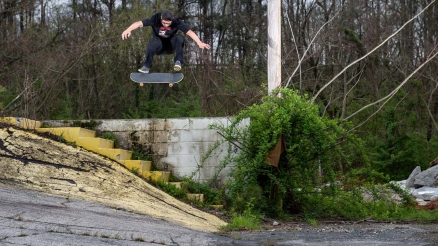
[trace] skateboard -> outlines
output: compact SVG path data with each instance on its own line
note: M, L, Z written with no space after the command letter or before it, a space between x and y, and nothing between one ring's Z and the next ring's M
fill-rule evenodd
M144 73L134 72L130 74L130 76L131 80L135 82L140 84L142 87L144 83L168 83L170 88L171 87L176 83L180 82L183 78L184 77L182 73Z

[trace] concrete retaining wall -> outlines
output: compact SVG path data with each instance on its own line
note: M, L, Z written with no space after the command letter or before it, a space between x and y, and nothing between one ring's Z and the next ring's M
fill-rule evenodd
M227 153L228 144L222 144L208 155L204 162L205 155L214 146L217 141L221 141L222 137L214 130L209 129L210 124L216 124L227 126L231 123L228 118L177 118L173 119L140 119L106 120L95 120L98 124L94 129L103 132L111 132L117 139L120 148L131 149L134 144L141 144L144 148L151 151L153 165L161 170L169 170L175 176L181 178L194 174L194 179L200 182L204 182L213 178L218 171L220 163L224 158ZM230 170L230 166L219 173L218 182L223 182ZM72 122L60 121L46 121L53 126L68 126Z

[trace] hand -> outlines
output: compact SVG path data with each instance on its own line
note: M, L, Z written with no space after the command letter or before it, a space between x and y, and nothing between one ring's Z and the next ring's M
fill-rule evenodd
M127 30L125 30L122 34L122 40L124 40L128 38L131 34L131 31Z
M209 50L211 48L209 44L203 43L197 45L202 49L206 48L207 49Z

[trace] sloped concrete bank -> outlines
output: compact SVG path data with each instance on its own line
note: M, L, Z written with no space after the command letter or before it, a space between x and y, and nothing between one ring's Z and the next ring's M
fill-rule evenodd
M110 208L97 203L50 195L37 191L21 188L19 184L4 184L0 183L0 245L45 246L53 245L74 246L84 245L101 246L113 245L122 246L166 245L171 246L181 245L194 246L204 246L208 245L223 246L231 245L248 246L254 246L253 243L236 242L234 239L194 229L153 217Z
M121 209L147 215L203 231L214 232L226 223L213 215L203 212L175 199L139 178L115 162L90 152L40 137L34 134L11 128L0 128L0 182L18 182L28 189L32 189L59 196L97 202L113 208Z

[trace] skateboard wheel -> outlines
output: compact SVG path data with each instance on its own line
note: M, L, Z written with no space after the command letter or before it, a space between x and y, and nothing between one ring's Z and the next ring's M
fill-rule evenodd
M169 83L169 87L173 87L173 83Z
M143 86L145 84L141 83L140 82L140 86Z

